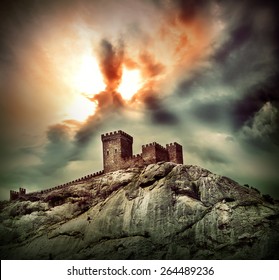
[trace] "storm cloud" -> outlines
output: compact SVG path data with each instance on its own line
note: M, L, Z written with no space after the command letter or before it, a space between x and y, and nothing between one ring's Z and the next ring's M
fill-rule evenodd
M184 146L184 163L197 164L214 172L256 187L261 191L279 197L278 181L279 135L278 131L279 115L278 23L276 17L278 12L273 1L184 1L180 0L128 1L92 1L88 0L74 1L46 1L24 0L20 1L1 1L0 16L0 71L1 175L0 179L1 197L8 198L8 189L24 186L31 191L67 181L102 169L102 159L100 134L121 129L134 136L135 154L144 143L156 141L163 144L176 141ZM94 56L104 82L104 88L94 93L82 92L75 78L83 57ZM125 71L138 71L143 81L131 97L125 99L119 89ZM81 121L75 118L76 114L86 110L83 104L92 105L92 113ZM92 71L92 85L96 77ZM88 74L90 68L82 73Z

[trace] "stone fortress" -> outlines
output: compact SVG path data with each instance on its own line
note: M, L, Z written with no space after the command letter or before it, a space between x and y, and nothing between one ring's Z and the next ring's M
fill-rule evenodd
M101 137L103 145L103 158L104 172L106 173L114 171L131 167L142 167L150 164L155 163L162 161L168 161L180 164L184 163L183 162L182 146L175 142L175 143L168 144L164 147L155 142L146 145L142 145L142 154L133 155L133 137L124 132L120 130L110 133L104 134L103 133Z
M94 173L64 184L48 189L36 192L26 194L26 189L21 188L17 191L10 190L10 200L14 200L27 197L31 195L43 194L56 189L60 189L71 185L81 183L90 179L91 178L103 175L103 174L123 169L138 167L143 167L152 164L164 161L167 162L173 162L179 164L183 164L183 153L182 146L176 142L168 144L164 147L155 142L148 144L142 146L142 154L133 155L133 137L119 129L118 131L102 134L101 138L103 146L103 170Z

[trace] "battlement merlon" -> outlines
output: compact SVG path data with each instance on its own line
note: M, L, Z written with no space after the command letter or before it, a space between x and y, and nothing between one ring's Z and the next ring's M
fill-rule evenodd
M181 145L176 142L168 144L167 143L166 147L168 154L169 160L172 162L180 164L183 164L183 150L182 145Z
M10 190L10 200L15 200L21 197L21 196L25 196L26 194L26 189L22 188L19 188L19 191Z
M142 154L135 154L137 155L133 155L129 157L125 157L124 156L123 161L126 161L134 159L142 158Z
M132 151L133 141L133 137L124 132L120 130L116 131L104 134L101 135L101 139L103 144L103 155L104 171L105 173L122 169L123 165L122 164L123 158L132 157L133 153Z
M19 194L19 192L18 191L10 190L10 193Z
M162 150L166 150L166 148L156 142L153 142L148 144L142 145L142 149L147 148L153 146Z
M26 189L24 188L19 188L19 194L21 195L25 195L26 193Z
M101 135L101 139L104 143L104 141L108 141L116 139L122 136L124 138L128 140L132 143L133 143L133 137L121 130L117 130L119 131L116 131L104 134Z
M181 145L176 142L172 143L170 143L166 145L166 148L173 146L176 146L181 148L182 150L182 145Z

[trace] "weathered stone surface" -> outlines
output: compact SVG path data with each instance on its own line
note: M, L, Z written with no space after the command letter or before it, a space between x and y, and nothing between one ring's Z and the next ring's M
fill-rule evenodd
M0 259L196 259L270 259L279 257L278 245L279 221L279 207L278 202L267 200L256 191L240 185L228 178L213 174L207 170L196 166L167 163L159 163L144 167L117 171L70 186L52 191L39 196L37 201L17 201L1 204L0 225Z

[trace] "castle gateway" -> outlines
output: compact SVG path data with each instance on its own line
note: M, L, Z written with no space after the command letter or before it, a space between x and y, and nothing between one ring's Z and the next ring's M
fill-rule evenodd
M124 132L120 130L118 131L112 132L101 135L103 146L103 159L104 173L110 172L131 167L141 167L152 163L156 163L162 161L168 161L180 164L183 164L183 159L182 146L175 142L175 143L168 144L164 147L155 142L142 146L142 154L133 155L133 137Z

